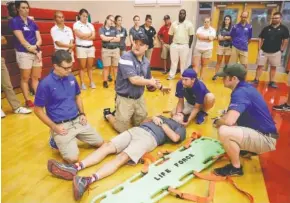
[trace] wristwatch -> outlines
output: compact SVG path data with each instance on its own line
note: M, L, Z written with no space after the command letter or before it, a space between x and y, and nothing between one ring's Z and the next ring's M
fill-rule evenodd
M284 50L280 50L282 54L284 51Z

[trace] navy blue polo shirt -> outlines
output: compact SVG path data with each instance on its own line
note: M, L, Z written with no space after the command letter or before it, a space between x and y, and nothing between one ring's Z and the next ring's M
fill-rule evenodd
M261 94L251 85L246 82L239 82L239 83L232 93L231 96L231 101L228 110L235 110L239 112L240 116L237 121L238 126L247 127L258 131L264 134L272 133L277 135L277 130L268 108Z
M179 98L185 98L188 103L192 105L196 104L194 103L203 104L204 102L204 98L207 93L209 93L209 91L202 81L195 79L195 81L192 87L190 88L184 88L182 82L182 80L179 80L176 86L176 91L175 96Z
M35 106L41 107L45 107L47 115L52 121L57 122L74 118L78 115L78 108L76 102L76 96L80 94L80 89L75 77L71 74L66 77L61 77L57 75L53 72L52 72L47 76L39 83L35 97Z

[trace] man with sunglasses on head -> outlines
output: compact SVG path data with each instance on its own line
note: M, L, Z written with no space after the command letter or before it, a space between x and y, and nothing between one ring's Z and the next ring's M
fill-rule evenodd
M80 89L75 77L71 73L73 64L71 54L64 50L57 50L52 57L52 63L54 67L53 71L40 82L35 97L35 104L34 111L38 118L51 129L50 134L54 139L61 155L63 159L69 163L74 163L78 161L79 150L77 144L77 139L78 139L95 147L99 147L103 144L103 140L100 136L87 122L80 94ZM44 111L45 107L46 114Z

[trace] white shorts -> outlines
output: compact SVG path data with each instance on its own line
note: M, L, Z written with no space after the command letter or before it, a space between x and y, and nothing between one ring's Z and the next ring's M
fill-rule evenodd
M95 47L93 46L89 48L77 47L76 48L77 58L95 58Z
M42 61L39 61L36 55L31 53L23 52L17 52L16 50L16 60L20 69L31 69L33 67L42 67Z

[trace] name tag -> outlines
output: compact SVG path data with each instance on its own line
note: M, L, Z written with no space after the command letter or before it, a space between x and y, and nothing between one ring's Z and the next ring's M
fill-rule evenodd
M120 33L119 35L120 37L124 37L124 33Z
M110 32L105 32L105 35L110 35Z
M24 31L30 31L29 27L24 26L24 28L23 26Z

